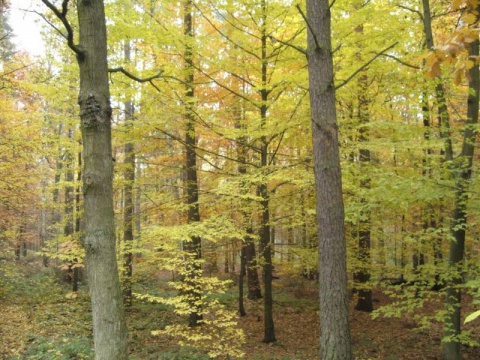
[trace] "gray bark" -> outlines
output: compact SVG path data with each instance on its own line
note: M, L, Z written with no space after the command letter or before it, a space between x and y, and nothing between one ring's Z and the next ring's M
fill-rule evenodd
M79 99L84 159L83 184L85 217L85 234L84 241L88 279L92 301L93 327L95 359L102 360L116 360L128 358L126 329L122 297L117 265L113 200L113 167L111 141L111 111L108 76L106 23L103 0L85 0L77 2L80 42L78 47L82 51L77 56L80 73L80 90Z
M321 360L348 360L352 358L348 309L345 232L344 227L344 212L338 139L338 129L335 104L336 105L331 44L330 12L328 0L307 0L308 42L308 61L310 92L313 146L319 244L320 329L320 351L319 355Z

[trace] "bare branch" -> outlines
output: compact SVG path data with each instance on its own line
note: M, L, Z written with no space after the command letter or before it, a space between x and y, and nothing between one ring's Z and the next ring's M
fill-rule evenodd
M422 21L423 21L423 14L419 11L408 7L400 4L397 4L396 6L405 10L415 13L419 16Z
M398 44L398 42L395 42L395 43L389 46L383 50L379 53L377 53L374 57L364 64L346 79L341 83L334 88L337 90L345 85L351 80L359 73L365 69L366 68L379 57L383 55L384 53L392 48Z
M321 49L320 45L319 45L317 37L310 24L306 16L300 7L300 5L296 3L296 7L302 17L306 23L309 30L312 35L313 38L317 49Z
M288 47L290 47L296 50L305 55L307 55L307 53L305 49L301 47L297 46L287 42L285 42L270 35L269 37L273 44L277 42Z
M118 72L122 73L129 78L139 83L150 82L155 79L161 78L163 77L162 75L164 71L162 70L159 71L158 74L151 76L147 78L140 78L134 75L122 67L118 67L116 68L108 69L109 74L110 73L114 73Z
M57 27L44 15L43 14L33 10L34 11L31 11L39 16L51 27L61 36L66 40L67 40L67 35L66 35ZM23 10L26 11L30 11L28 10Z
M50 1L46 0L41 0L57 17L61 21L64 26L67 33L66 37L68 46L71 50L75 52L80 60L85 57L85 53L78 45L74 44L74 39L73 30L71 26L66 17L68 10L68 4L69 0L63 0L62 5L62 11L56 8ZM54 28L58 31L60 30Z
M408 63L392 55L388 54L382 54L382 56L390 58L396 61L405 66L415 69L421 69L421 67Z

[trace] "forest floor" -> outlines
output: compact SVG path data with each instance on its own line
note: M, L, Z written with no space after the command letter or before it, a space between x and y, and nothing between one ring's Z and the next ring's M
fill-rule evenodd
M86 291L80 291L77 298L69 298L68 287L52 277L52 272L39 271L38 266L24 265L22 274L15 272L13 267L0 295L0 360L24 359L43 360L92 359L89 299ZM246 335L246 342L243 348L246 360L315 360L318 353L318 307L316 283L296 277L275 280L275 329L277 342L273 344L262 344L263 330L262 301L246 301L247 316L239 319L239 323ZM376 359L382 360L409 359L440 359L441 349L442 325L436 321L426 323L426 319L434 315L437 310L441 310L441 297L432 293L417 299L409 295L408 289L397 293L410 296L410 309L387 308L386 312L397 317L386 318L381 316L373 319L371 314L353 310L354 299L352 297L351 322L354 358L359 360ZM162 359L209 359L201 354L194 355L191 350L180 349L172 338L153 336L150 331L159 329L174 316L164 305L137 302L127 312L131 358L139 360ZM382 293L382 289L374 289L375 308L395 304L395 299ZM463 346L462 350L464 360L480 360L480 348ZM469 327L473 339L480 342L480 325L474 321ZM235 288L224 299L232 308L236 308ZM465 297L465 315L473 310L470 298Z

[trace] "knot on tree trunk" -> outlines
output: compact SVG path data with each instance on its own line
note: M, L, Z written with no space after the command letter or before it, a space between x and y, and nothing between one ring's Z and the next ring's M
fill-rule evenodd
M110 118L102 113L102 106L93 93L90 93L86 99L79 98L80 111L80 115L82 122L83 127L86 129L100 129L106 125L106 121Z

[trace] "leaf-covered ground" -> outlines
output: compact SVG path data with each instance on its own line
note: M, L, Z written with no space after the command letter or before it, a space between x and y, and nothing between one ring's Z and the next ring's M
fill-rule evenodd
M57 280L53 280L53 270L41 271L31 265L23 274L11 277L0 294L0 359L12 360L17 359L92 359L91 332L88 294L82 290L76 299L68 299L68 287ZM261 343L263 335L263 322L261 302L246 301L247 316L238 320L248 338L244 346L245 358L253 360L294 360L304 360L315 359L318 352L318 309L315 283L299 278L275 280L275 326L277 341L274 345ZM432 315L439 304L434 301L422 304L421 308L402 314L400 318L372 318L371 314L351 310L352 337L355 359L380 359L384 360L405 359L440 359L442 328L440 324L435 322L428 328L417 330L423 316ZM143 360L156 359L209 359L191 349L180 349L172 338L152 336L150 331L159 329L167 324L180 320L164 305L137 302L127 312L129 330L131 358ZM464 347L463 352L465 360L476 360L480 358L480 348ZM394 301L377 289L374 294L376 308ZM480 340L480 324L474 321L469 327L475 340ZM235 308L236 302L234 288L231 293L225 295L225 301ZM471 299L465 298L465 303L470 305ZM468 305L465 314L473 308Z

